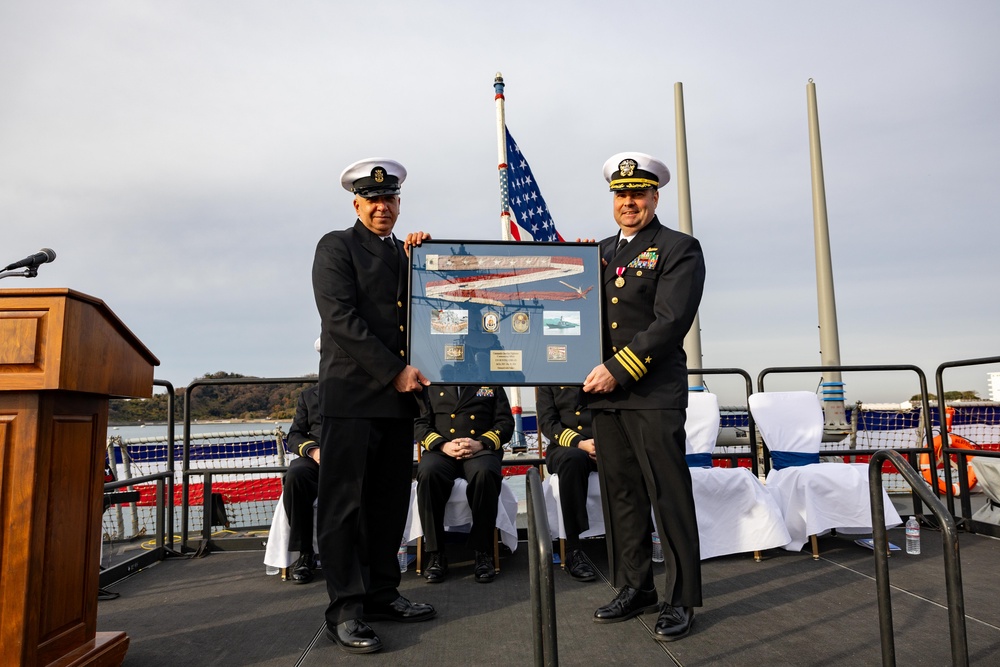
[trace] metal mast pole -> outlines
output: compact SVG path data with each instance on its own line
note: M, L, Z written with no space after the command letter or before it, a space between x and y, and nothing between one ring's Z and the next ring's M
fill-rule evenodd
M683 96L683 87L681 82L676 82L674 86L675 102L675 128L677 163L677 190L679 221L679 231L693 236L693 229L690 190L685 118ZM686 334L683 345L687 358L688 369L703 369L699 314L696 314L690 330ZM705 391L702 374L688 374L689 390L698 391Z
M840 366L841 362L828 223L815 85L811 78L807 85L807 94L815 247L815 252L821 355L821 366ZM844 401L844 385L840 371L830 371L823 374L822 393L826 432L848 430Z
M501 199L501 239L505 241L512 240L510 225L510 213L506 145L504 82L501 72L497 72L494 81L497 127L498 151L498 168ZM521 397L519 387L510 387L509 396L515 427L511 442L512 449L526 448L526 441L523 430Z

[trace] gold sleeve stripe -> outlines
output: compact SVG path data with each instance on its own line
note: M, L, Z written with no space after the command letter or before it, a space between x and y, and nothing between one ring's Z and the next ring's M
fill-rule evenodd
M644 364L626 347L617 353L615 357L636 381L642 378L648 371Z
M558 435L558 446L567 447L573 446L575 440L578 434L569 429L565 429Z
M301 443L298 448L298 455L301 457L306 456L305 451L309 446L318 444L314 441L311 440Z
M493 444L494 450L499 450L501 447L499 433L497 430L487 431L482 436L490 440Z
M637 365L641 372L640 375L645 375L648 371L647 367L644 364L628 347L627 347L622 350L623 353L627 354L630 359Z
M425 449L430 450L435 443L439 440L445 440L444 436L437 433L431 433L425 437L422 443Z

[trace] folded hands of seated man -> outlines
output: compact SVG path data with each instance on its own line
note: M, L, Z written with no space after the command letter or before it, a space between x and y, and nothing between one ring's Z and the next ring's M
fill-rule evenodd
M483 449L482 443L474 439L462 437L448 442L441 446L441 451L452 458L461 459L469 458L474 454Z

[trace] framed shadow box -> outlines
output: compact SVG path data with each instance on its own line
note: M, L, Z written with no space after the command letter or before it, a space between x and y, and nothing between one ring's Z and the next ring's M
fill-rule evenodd
M410 249L409 361L434 383L519 386L582 384L589 372L602 361L602 335L600 314L601 264L597 243L537 243L434 240Z

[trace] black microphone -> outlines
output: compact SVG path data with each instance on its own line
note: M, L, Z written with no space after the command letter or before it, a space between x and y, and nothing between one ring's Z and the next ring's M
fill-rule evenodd
M42 264L54 261L56 254L51 248L42 248L39 252L17 262L10 264L3 269L5 271L13 270L18 268L27 267L36 267Z

